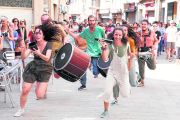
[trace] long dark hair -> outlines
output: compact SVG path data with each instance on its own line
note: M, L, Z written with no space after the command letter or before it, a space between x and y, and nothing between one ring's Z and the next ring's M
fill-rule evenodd
M141 43L141 40L139 36L137 36L137 35L131 28L131 27L126 24L124 24L120 27L127 27L128 31L128 37L132 38L134 41L136 48L140 47Z
M122 28L120 27L115 27L113 31L107 35L107 38L113 40L114 40L114 37L113 36L116 30L118 30L122 31L123 36L121 40L121 41L123 44L127 44L128 41L127 36L126 38Z
M12 19L13 24L16 19L18 23L17 22L18 29L19 27L19 20L17 18L13 18L15 19Z
M58 42L59 40L59 35L60 37L62 32L57 25L53 25L51 22L50 24L50 20L47 20L47 21L43 23L43 24L36 27L35 30L38 29L42 30L44 36L44 40L50 42Z

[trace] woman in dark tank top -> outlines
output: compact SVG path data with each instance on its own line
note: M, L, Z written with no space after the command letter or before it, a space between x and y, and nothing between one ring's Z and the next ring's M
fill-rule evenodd
M20 29L21 39L22 37L25 41L27 39L28 33L28 29L27 28L25 19L21 20L20 21Z

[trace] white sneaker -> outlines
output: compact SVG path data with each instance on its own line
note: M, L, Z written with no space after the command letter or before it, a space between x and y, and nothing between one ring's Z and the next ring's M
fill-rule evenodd
M19 117L24 114L24 108L22 109L20 108L14 115L14 117Z

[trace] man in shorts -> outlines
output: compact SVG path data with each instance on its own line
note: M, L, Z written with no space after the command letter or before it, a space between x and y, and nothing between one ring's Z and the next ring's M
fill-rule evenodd
M174 21L172 19L170 22L170 26L166 29L167 41L167 47L166 45L167 49L167 58L165 59L169 59L169 62L171 62L173 58L173 55L175 51L175 38L177 31L177 29L174 25Z

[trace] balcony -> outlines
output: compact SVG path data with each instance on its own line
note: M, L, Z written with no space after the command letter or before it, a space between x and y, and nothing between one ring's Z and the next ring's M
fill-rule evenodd
M139 2L143 4L143 3L154 2L156 1L154 0L139 0Z

